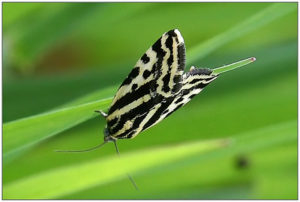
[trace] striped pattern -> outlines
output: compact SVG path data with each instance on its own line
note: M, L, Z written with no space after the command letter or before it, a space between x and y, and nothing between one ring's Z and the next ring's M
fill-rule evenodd
M120 86L114 98L106 118L107 122L106 130L111 138L118 139L133 138L144 130L154 125L165 118L179 108L187 103L207 85L218 77L213 75L211 70L207 69L200 69L192 67L188 72L184 73L185 61L185 50L184 41L179 31L176 29L165 33L146 52L138 61L135 66Z

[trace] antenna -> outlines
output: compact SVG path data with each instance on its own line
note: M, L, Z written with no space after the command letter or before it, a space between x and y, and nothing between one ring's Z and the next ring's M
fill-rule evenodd
M133 179L130 174L126 173L127 175L127 176L137 191L139 191L138 187ZM116 140L113 140L117 154L120 158L120 155L119 150L117 146Z
M97 149L101 147L107 143L107 141L104 142L94 147L82 150L54 150L57 152L86 152L91 151Z
M82 152L86 152L94 150L99 148L106 144L109 141L106 141L94 147L82 150L55 150L55 152L63 152L67 153L71 152L73 153L78 152L76 153ZM131 176L127 173L126 172L127 176L137 191L139 190L135 182ZM120 153L116 143L116 140L113 140L113 142L115 146L116 151L118 156L120 157Z

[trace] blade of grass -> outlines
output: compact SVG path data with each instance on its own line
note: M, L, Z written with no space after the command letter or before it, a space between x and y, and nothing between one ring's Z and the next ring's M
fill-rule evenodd
M87 103L89 102L93 102L104 98L106 97L110 97L117 91L118 87L116 84L115 86L111 86L104 88L100 89L102 90L97 90L79 98L67 103L59 107L67 107L74 106Z
M183 160L192 163L199 163L199 160L202 160L215 158L215 162L221 157L234 155L242 152L242 153L254 151L275 145L297 140L297 130L296 132L297 120L281 123L242 134L238 134L230 139L234 141L222 140L201 141L190 143L185 143L180 145L146 150L128 154L123 154L122 159L112 158L102 159L76 165L53 170L13 182L4 186L3 195L5 199L41 199L58 198L64 195L74 193L84 189L98 185L103 185L118 179L126 177L126 172L133 173L152 168L156 170L158 166L171 166L171 163L178 162L178 160ZM220 149L227 145L232 142L227 148ZM157 189L161 186L157 186L152 189ZM200 153L203 155L194 155Z
M259 167L264 165L257 165L252 157L254 154L259 155L267 151L278 151L279 147L296 143L297 139L297 120L292 121L283 122L252 130L245 132L235 134L231 139L234 143L230 146L221 150L216 150L204 155L186 157L184 160L163 166L158 169L152 169L146 170L143 174L136 178L139 186L144 188L145 192L140 193L130 192L130 187L126 188L129 184L125 180L119 181L103 186L98 186L81 192L77 192L71 195L64 196L63 199L149 199L150 196L153 199L179 199L174 196L174 192L184 193L183 189L195 186L198 191L206 187L222 187L226 191L228 186L236 182L238 187L245 185L245 182L251 184L251 193L259 180L255 177L247 174L251 173ZM247 157L251 162L246 169L241 169L235 167L236 158L242 155ZM277 165L280 164L280 157L275 154L272 159ZM205 194L196 196L190 196L195 199L207 199ZM213 195L212 199L226 199L223 194L217 197ZM288 170L289 173L297 173L297 168L292 170ZM265 165L272 166L268 158ZM158 183L153 186L152 182L164 182ZM293 156L297 155L296 148ZM293 160L296 166L297 159ZM239 199L248 197L244 196ZM110 191L113 187L114 191ZM188 197L183 197L182 200ZM224 185L224 178L226 180Z
M215 140L213 141L209 141L190 143L167 147L148 150L131 154L125 155L120 158L115 157L113 158L100 159L86 163L74 166L65 167L44 173L15 182L5 186L3 197L7 199L44 199L55 198L65 194L71 193L99 184L104 184L126 176L127 171L132 172L142 170L151 167L159 166L162 162L164 164L181 159L194 154L207 152L227 145L229 141L221 140ZM79 178L75 176L80 176L80 180ZM43 187L39 185L44 184Z
M274 4L259 12L242 22L236 26L212 38L205 42L198 45L191 49L187 54L187 65L189 65L213 52L213 51L237 38L242 36L263 26L297 9L297 4L287 3L274 3Z
M253 57L240 61L236 62L229 65L227 65L217 68L213 69L213 74L220 74L228 71L233 70L240 67L244 66L253 62L257 59Z
M111 101L111 98L98 101L79 105L65 108L34 116L3 124L3 158L4 160L9 157L10 154L17 152L21 152L23 149L33 145L40 141L52 136L60 132L68 129L89 119L98 116L93 110L100 109L106 109Z

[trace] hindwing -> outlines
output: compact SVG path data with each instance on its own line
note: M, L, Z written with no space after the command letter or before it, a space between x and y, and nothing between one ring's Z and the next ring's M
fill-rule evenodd
M166 102L161 105L160 109L156 111L156 113L152 116L152 120L151 125L147 125L142 129L146 129L158 123L178 109L183 106L190 101L193 97L201 92L205 86L206 86L211 82L217 78L217 75L213 74L211 69L203 68L196 68L192 67L190 70L183 75L183 84L181 89L178 93L171 97L166 100Z

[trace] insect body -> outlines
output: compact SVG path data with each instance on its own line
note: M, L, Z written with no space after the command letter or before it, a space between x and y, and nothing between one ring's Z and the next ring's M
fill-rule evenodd
M156 124L187 103L205 87L211 82L217 78L218 74L214 74L212 70L204 68L199 68L191 67L189 71L184 74L185 62L185 47L183 38L178 30L176 29L165 33L154 43L138 61L135 66L119 88L113 100L106 117L107 123L105 131L105 141L120 139L126 139L133 138L143 131Z

